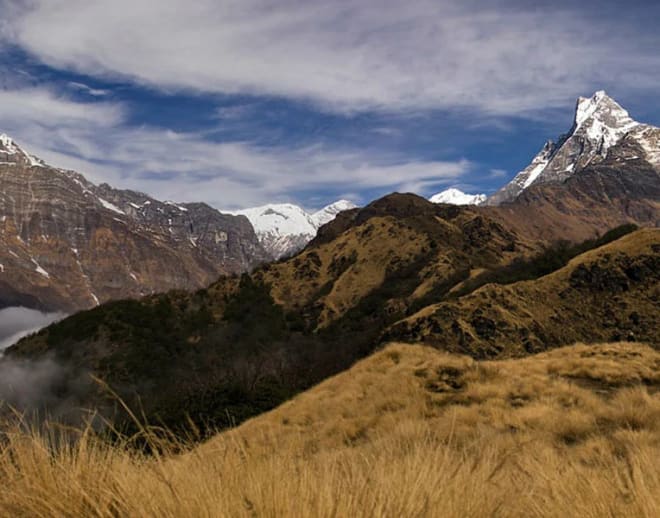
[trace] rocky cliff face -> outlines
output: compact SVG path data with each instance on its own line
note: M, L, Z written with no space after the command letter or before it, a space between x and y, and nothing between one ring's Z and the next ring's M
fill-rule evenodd
M245 271L268 259L247 218L223 214L204 204L184 204L164 203L137 192L117 190L105 184L96 186L77 173L54 168L25 152L9 137L1 135L0 143L0 307L19 305L37 308L71 311L92 307L107 300L138 296L174 289L194 289L207 285L220 275Z
M535 184L524 190L514 201L495 207L482 207L483 211L527 239L549 243L564 240L576 242L592 238L622 224L631 223L648 227L660 227L660 170L651 153L646 152L638 134L629 134L608 152L607 157L588 166L564 181ZM660 130L643 129L643 138L648 139L647 150L660 135Z

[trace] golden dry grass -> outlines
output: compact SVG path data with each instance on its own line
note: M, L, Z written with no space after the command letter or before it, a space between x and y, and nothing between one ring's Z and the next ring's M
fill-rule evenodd
M622 343L596 346L576 345L525 359L482 363L419 346L392 345L274 410L181 455L148 456L99 442L88 432L74 443L17 431L7 434L0 458L0 516L338 516L581 516L660 516L660 353L641 345Z
M427 237L392 217L375 217L350 232L344 233L331 242L303 252L291 260L271 265L264 274L264 281L271 286L271 293L277 303L289 309L301 308L314 300L323 286L332 283L332 289L320 298L324 306L318 321L320 328L342 315L362 298L383 283L389 265L396 263L406 264L412 262L422 249L429 246ZM346 269L340 267L342 260L347 261ZM354 260L347 260L354 255Z

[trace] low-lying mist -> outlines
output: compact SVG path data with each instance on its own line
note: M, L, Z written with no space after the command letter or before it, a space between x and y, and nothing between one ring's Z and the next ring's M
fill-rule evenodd
M57 312L47 313L32 309L21 307L11 307L0 310L0 354L7 348L15 343L21 338L65 317L65 313Z
M14 410L26 417L37 417L39 421L44 418L75 422L81 414L77 404L79 395L89 389L91 380L88 374L73 371L67 366L61 364L49 355L38 359L10 358L3 354L6 349L17 342L21 338L65 317L65 313L57 312L47 313L23 307L11 307L0 310L0 417L5 416Z

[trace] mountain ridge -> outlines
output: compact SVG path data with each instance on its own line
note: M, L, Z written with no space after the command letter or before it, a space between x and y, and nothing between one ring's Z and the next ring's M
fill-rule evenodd
M648 228L622 239L626 246L597 249L598 261L589 260L583 269L579 261L557 273L532 281L481 289L451 302L452 290L481 272L535 255L549 245L545 241L533 240L497 221L495 207L439 205L412 194L391 194L362 208L340 212L296 257L260 266L249 275L222 277L208 287L194 292L175 291L142 299L112 302L64 320L7 349L8 362L51 357L73 373L66 379L77 379L78 373L91 372L103 379L131 405L140 393L145 415L171 426L180 426L186 414L202 427L229 425L265 411L370 353L385 339L410 339L417 328L432 335L431 344L480 358L519 355L594 337L635 336L653 343L656 339L652 310L653 282L656 277L659 232ZM116 404L92 386L79 393L79 406L113 414ZM593 333L593 326L617 310L622 314L600 333ZM567 318L533 319L561 309ZM493 331L501 320L507 324L500 334ZM532 300L529 313L518 301ZM455 313L465 305L465 319ZM419 319L427 311L433 315L430 320ZM543 309L546 300L554 309ZM400 324L412 318L410 327ZM583 318L591 311L595 318Z
M0 175L6 192L0 194L0 240L5 247L0 253L0 306L15 305L69 311L86 308L111 299L141 296L170 289L189 289L210 284L218 275L240 273L268 260L286 258L350 225L369 211L355 212L355 204L343 199L313 213L293 204L273 204L224 214L203 203L161 202L139 192L116 189L106 184L94 185L77 172L54 168L19 147L12 138L4 134L0 138ZM578 98L571 131L554 143L549 141L526 169L494 195L483 201L483 195L468 195L452 188L432 196L431 201L453 204L471 204L530 242L587 239L625 222L648 226L659 226L660 129L633 121L625 110L602 90L587 98Z
M138 192L115 189L106 184L95 185L76 172L52 167L26 152L8 136L4 135L0 140L0 180L3 186L0 201L0 307L19 305L33 308L68 312L88 308L112 299L141 296L171 289L191 289L204 287L221 275L244 272L268 259L247 218L223 214L207 205L199 203L181 204L162 202Z

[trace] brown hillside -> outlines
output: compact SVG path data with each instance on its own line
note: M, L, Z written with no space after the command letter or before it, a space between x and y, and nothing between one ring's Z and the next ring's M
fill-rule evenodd
M241 278L224 278L196 293L172 292L139 300L114 302L73 316L26 339L6 351L8 362L52 358L73 374L64 376L56 394L75 400L75 407L94 408L113 416L121 412L114 401L91 383L78 388L67 381L79 377L89 379L89 372L104 380L133 407L140 406L149 417L177 428L190 416L202 427L225 426L270 409L295 394L344 369L373 351L384 328L436 299L475 269L505 263L530 249L507 230L472 209L435 205L417 196L395 194L354 212L352 222L331 240L315 242L301 254L286 261L264 266ZM0 396L14 403L17 394L10 386L5 397L0 385ZM337 228L331 224L324 234Z
M365 207L340 214L336 220L321 228L319 235L301 254L287 261L269 265L255 276L272 287L271 293L277 303L292 311L300 311L317 316L316 325L322 327L342 316L367 296L390 282L405 281L388 301L387 312L405 312L408 307L437 291L445 291L468 275L471 269L501 264L520 254L529 253L535 246L523 241L490 218L470 208L437 205L415 195L392 194Z
M660 352L641 344L623 342L597 345L573 345L521 359L479 362L469 357L450 354L422 346L393 344L359 362L349 370L331 378L268 413L254 419L201 447L208 454L230 436L241 439L248 448L265 452L289 447L296 442L302 453L367 443L396 434L415 433L415 424L426 423L439 440L467 444L484 433L522 442L534 435L542 442L561 443L565 446L583 445L593 436L610 435L629 426L651 430L655 435L654 443L660 446ZM617 398L629 397L635 388L654 400L654 415L640 415L639 420L649 419L644 423L618 421L607 413L617 407Z
M558 271L535 280L506 285L489 284L460 299L431 305L391 327L385 338L428 343L449 351L466 353L478 358L518 356L578 341L634 339L660 345L660 314L658 310L660 297L660 229L642 229L612 243L579 256Z
M530 240L550 242L561 240L577 242L592 238L622 224L634 223L640 226L660 227L660 172L643 158L644 153L635 142L625 139L601 162L584 170L561 183L534 185L524 191L515 201L496 207L480 207L482 211L507 228Z
M120 301L74 315L7 349L4 362L50 359L62 367L55 398L67 401L66 409L92 408L119 420L124 415L114 399L91 383L70 382L95 375L109 384L125 400L153 420L177 429L190 418L203 429L227 426L270 409L373 352L384 339L420 341L480 358L524 354L574 342L634 337L657 343L657 234L642 231L622 241L622 254L606 254L602 268L628 280L616 283L599 270L569 279L558 272L552 285L543 280L506 286L490 286L454 301L451 290L478 271L516 263L518 257L534 255L537 244L526 242L474 208L436 205L414 195L391 195L360 210L350 211L322 229L320 236L300 255L237 278L224 278L197 293L173 292L136 301ZM0 396L17 405L15 389L0 387ZM49 395L39 413L51 410L54 405Z

